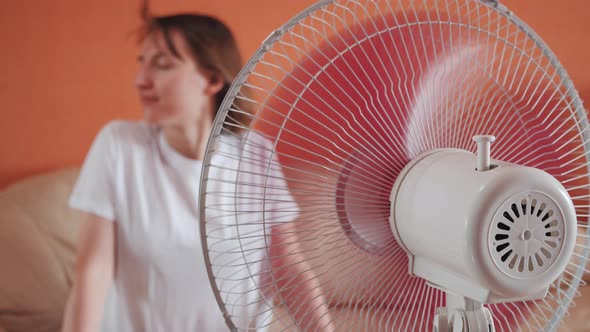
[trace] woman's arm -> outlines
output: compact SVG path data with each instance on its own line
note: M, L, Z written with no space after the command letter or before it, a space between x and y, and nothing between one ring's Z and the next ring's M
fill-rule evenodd
M303 330L328 332L335 331L335 324L330 314L329 305L319 280L308 261L298 241L297 231L295 221L273 226L272 231L272 244L270 250L271 267L284 305L300 324Z
M89 213L83 213L84 222L80 235L78 256L74 272L74 280L73 285L66 308L63 323L62 332L92 332L99 331L104 306L109 288L112 283L114 270L114 250L115 246L114 235L114 222Z

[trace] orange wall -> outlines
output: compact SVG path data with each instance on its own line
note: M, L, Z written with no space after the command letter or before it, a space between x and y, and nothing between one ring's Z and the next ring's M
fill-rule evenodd
M0 11L0 187L28 175L65 166L80 164L95 134L102 125L114 118L136 118L140 117L139 106L133 87L136 50L132 32L139 24L137 10L139 1L119 0L36 0L24 2L10 1ZM584 99L590 100L590 70L587 66L590 52L590 0L503 0L509 7L539 33L555 52L570 74ZM158 14L192 10L213 14L227 22L235 33L245 58L252 54L267 35L295 14L315 2L310 0L152 0L153 11Z

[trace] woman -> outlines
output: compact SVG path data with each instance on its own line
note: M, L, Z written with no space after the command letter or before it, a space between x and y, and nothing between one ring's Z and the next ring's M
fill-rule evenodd
M91 148L70 199L70 206L82 211L86 221L82 231L73 287L64 319L64 331L97 331L102 324L103 331L225 331L227 327L213 295L204 265L198 226L198 186L203 157L215 114L229 86L242 66L237 46L229 29L218 20L208 16L184 14L147 19L139 60L139 69L135 83L141 100L145 122L112 122L101 130ZM328 315L323 311L317 286L306 282L308 296L317 303L313 321L322 322L319 326L330 326ZM238 126L227 127L227 131L237 135L239 126L247 125L247 115L242 118L233 116L233 120Z

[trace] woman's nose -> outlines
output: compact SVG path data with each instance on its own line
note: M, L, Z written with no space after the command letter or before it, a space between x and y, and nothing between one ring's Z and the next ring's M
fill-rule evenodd
M135 86L140 90L147 89L151 87L153 83L149 74L145 67L146 66L141 65L136 75L135 80Z

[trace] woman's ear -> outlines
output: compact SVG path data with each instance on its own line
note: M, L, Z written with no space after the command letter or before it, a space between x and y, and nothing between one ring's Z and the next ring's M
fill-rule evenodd
M211 73L208 78L208 84L204 92L208 95L214 95L218 93L223 87L225 83L221 75L217 73Z

